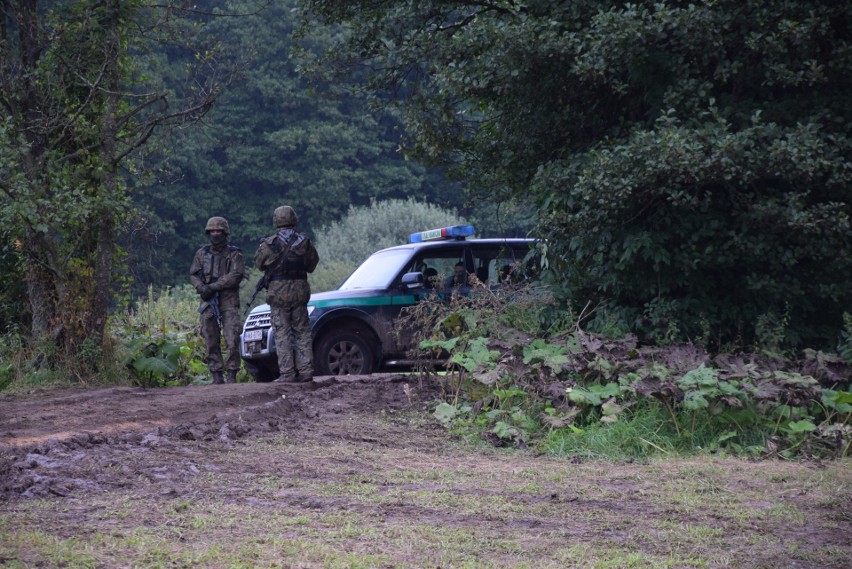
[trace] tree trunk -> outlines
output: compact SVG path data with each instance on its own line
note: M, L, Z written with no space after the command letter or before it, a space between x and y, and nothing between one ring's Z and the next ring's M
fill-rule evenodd
M105 195L111 197L117 196L119 192L116 159L116 142L118 135L116 120L119 103L120 82L119 61L121 54L119 23L119 0L111 0L104 23L109 40L105 46L106 75L105 84L107 90L106 99L102 115L102 125L100 151L102 160L106 167L102 178L99 182ZM87 337L101 345L103 341L111 296L113 262L116 244L114 212L109 208L103 208L97 214L98 231L96 233L96 244L93 270L94 286L90 309L85 330Z
M34 338L41 338L51 334L52 327L56 320L53 301L54 295L50 283L45 282L43 272L30 265L26 272L26 280L28 297L32 316L31 333Z

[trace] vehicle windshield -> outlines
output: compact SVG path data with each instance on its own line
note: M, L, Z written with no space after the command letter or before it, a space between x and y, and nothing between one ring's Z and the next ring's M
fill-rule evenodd
M392 281L412 254L410 249L395 249L380 252L373 254L352 273L337 290L374 289L385 289L389 287Z

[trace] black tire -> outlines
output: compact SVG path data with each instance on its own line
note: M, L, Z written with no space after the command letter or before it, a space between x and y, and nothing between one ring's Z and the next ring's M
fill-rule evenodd
M243 360L243 365L246 370L254 379L258 383L264 383L273 381L277 377L277 373L276 373L264 366L248 360Z
M338 331L331 331L324 335L317 345L314 356L314 363L318 375L362 375L371 374L374 370L374 350L371 343L363 334L351 329L346 329Z

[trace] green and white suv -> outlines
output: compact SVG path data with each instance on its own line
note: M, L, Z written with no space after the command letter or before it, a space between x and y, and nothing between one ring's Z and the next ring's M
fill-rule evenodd
M416 303L427 294L469 293L469 275L475 275L486 286L497 287L506 274L522 275L532 263L536 241L532 239L468 239L474 231L472 226L454 226L411 234L409 243L377 251L359 266L336 290L312 294L308 305L313 337L315 375L341 375L368 374L381 369L410 366L412 362L406 358L412 342L411 336L396 326L401 310ZM274 332L271 326L270 307L264 304L253 309L246 319L241 337L241 354L246 368L259 383L278 377ZM451 289L454 273L460 274L466 283Z

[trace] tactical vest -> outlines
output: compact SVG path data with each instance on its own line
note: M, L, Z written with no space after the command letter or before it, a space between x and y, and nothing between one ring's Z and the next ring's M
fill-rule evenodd
M226 250L219 252L212 252L212 245L208 244L203 247L203 256L201 260L201 276L202 280L206 285L214 282L229 272L231 268L231 253L240 249L233 245L228 245Z
M296 232L291 229L286 229L278 232L276 237L269 245L277 258L267 273L269 281L280 280L307 280L307 271L304 257L305 253L303 245L307 239L304 234Z

